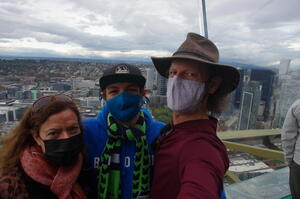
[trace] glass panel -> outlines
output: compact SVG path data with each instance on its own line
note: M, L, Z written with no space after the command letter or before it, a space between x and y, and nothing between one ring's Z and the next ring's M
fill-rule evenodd
M289 197L290 193L288 181L289 170L288 166L284 168L280 169L273 172L262 175L242 182L229 185L225 188L226 195L228 199L282 199L286 199Z

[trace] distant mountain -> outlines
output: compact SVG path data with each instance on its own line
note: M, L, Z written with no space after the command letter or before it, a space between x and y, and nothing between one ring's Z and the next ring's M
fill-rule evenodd
M85 58L59 57L41 57L13 56L6 56L0 55L0 59L11 60L17 60L15 59L22 60L44 60L61 61L80 62L92 62L111 63L118 63L123 62L139 64L141 63L146 64L150 64L151 62L150 57L149 60L145 59L133 58L121 58L123 57L117 58L113 58L113 59L94 57L96 58Z
M38 57L22 56L6 56L0 55L0 59L4 59L9 60L17 59L36 60L46 60L61 61L82 62L91 62L112 63L118 63L125 62L135 64L152 64L152 62L150 58L139 58L135 57L129 58L124 57L108 58L95 57L87 58L81 57L83 58L61 57L42 57L36 56ZM267 67L255 65L254 64L244 63L237 62L229 59L225 59L220 61L221 64L231 65L245 69L254 69L269 70L273 70L279 67L274 66L268 67Z
M260 66L252 64L247 63L243 63L227 60L221 60L221 64L231 65L237 67L239 67L245 69L250 69L267 70L271 70L278 69L278 67L274 66L267 66L269 67L264 66Z

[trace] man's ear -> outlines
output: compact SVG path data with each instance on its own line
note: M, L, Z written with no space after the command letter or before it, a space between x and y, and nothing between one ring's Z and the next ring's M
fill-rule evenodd
M145 96L148 92L149 91L145 88L143 88L142 91L142 95Z
M214 76L209 83L208 88L208 93L210 94L214 94L218 89L223 81L221 77L217 76Z
M103 104L106 104L106 95L104 90L102 93L101 91L100 97L103 102Z

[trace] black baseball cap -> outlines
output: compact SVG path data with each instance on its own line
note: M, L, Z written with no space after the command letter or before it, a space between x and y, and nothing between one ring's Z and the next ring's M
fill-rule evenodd
M135 83L142 88L144 88L146 80L142 75L142 74L139 68L133 65L131 65L126 63L122 63L114 66L105 70L104 71L102 76L99 81L100 86L102 91L103 90L104 90L106 86L107 86L114 83L121 82L126 82Z

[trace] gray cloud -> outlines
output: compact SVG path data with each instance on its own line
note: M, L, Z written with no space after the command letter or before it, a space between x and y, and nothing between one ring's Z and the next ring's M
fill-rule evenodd
M0 43L6 39L19 39L29 37L35 38L37 41L54 43L58 44L73 43L88 49L98 51L118 51L127 52L133 50L153 50L166 51L170 53L174 52L184 39L187 32L199 32L197 1L165 0L155 0L151 1L135 0L122 1L106 0L88 1L84 0L62 1L61 6L65 8L65 12L76 14L81 19L76 23L67 23L63 18L58 21L51 21L46 18L32 15L33 10L29 10L30 5L26 0L2 1L0 5L0 27L6 27L0 29ZM209 38L216 43L219 48L222 59L235 59L249 63L262 65L280 60L282 58L298 58L299 49L288 48L293 43L300 43L298 38L300 30L300 17L298 13L300 6L299 0L291 0L287 1L275 0L256 1L250 0L241 1L229 0L206 0L209 32ZM118 36L93 34L83 30L89 27L104 26L110 26L115 30L125 34ZM48 14L52 16L56 15L55 9Z
M284 1L277 0L257 1L239 1L227 0L217 4L216 2L208 9L212 9L211 13L214 17L210 16L210 21L211 39L217 42L220 47L221 54L226 57L236 57L241 58L247 62L264 65L263 64L277 61L283 58L296 58L299 53L295 50L288 48L287 43L297 42L300 43L297 36L299 32L300 15L297 15L300 6L300 2L296 0ZM220 14L216 12L220 10Z

